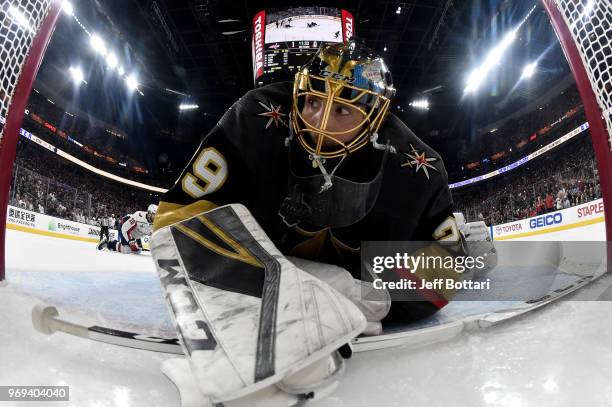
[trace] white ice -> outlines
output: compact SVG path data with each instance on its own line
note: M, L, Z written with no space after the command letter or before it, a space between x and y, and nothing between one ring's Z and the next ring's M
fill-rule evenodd
M58 305L61 317L83 323L119 324L133 327L154 325L159 331L170 330L150 257L96 251L92 244L40 236L7 230L8 283L0 289L0 385L70 385L70 402L53 402L52 406L180 406L179 395L174 387L159 370L159 364L167 355L103 344L58 333L46 336L34 331L30 321L31 307L42 300ZM611 301L611 276L605 276L572 296L570 301L561 301L502 325L476 332L464 333L449 341L416 349L397 348L356 354L348 363L345 377L333 396L317 404L324 407L357 406L502 406L515 407L538 406L612 406L612 302L583 300L606 296ZM40 406L45 404L20 402L14 406Z

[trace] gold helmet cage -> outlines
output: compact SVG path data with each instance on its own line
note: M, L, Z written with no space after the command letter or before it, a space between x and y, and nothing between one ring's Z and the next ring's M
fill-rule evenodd
M350 40L347 44L339 44L323 45L310 61L305 64L296 75L293 91L293 104L291 114L292 130L303 148L311 155L323 158L333 158L347 155L366 145L370 140L370 135L377 132L388 112L391 100L395 93L392 83L391 75L382 58L376 55L368 48L354 40ZM363 115L363 119L353 128L340 131L330 131L326 129L334 104L346 105L350 109L356 109ZM307 121L303 116L302 109L308 95L320 98L325 102L322 119L318 126ZM351 133L360 130L354 138L345 142L339 141L338 136ZM326 139L333 142L324 143Z

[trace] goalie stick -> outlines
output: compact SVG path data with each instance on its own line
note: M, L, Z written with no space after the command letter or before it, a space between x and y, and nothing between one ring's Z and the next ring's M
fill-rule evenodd
M583 276L567 286L558 288L545 296L525 302L520 306L503 309L437 325L409 330L398 330L375 336L356 337L351 343L353 352L360 352L400 346L407 346L412 347L444 341L456 336L465 329L475 329L484 328L536 309L567 295L588 284L602 275L600 272L595 274ZM173 354L183 354L182 348L177 338L162 338L99 326L85 326L62 320L58 318L59 313L56 307L42 304L33 307L32 314L32 321L35 329L40 332L49 335L57 331L106 343L143 350Z
M101 342L144 350L175 354L183 354L180 344L176 338L167 339L98 326L85 326L62 320L58 318L59 313L56 307L42 304L38 304L32 308L32 322L35 329L40 332L45 334L50 335L58 331L77 336Z
M58 319L59 314L56 307L42 304L38 304L32 308L32 322L35 329L43 334L50 335L58 331L72 335L93 340L100 342L138 349L173 354L184 354L178 338L161 338L133 332L119 330L112 328L97 326L86 326ZM352 342L353 352L367 351L409 344L417 344L429 338L430 343L451 338L461 331L463 324L459 322L426 328L418 331L418 339L412 340L404 333L385 335L385 338L375 336L355 338Z

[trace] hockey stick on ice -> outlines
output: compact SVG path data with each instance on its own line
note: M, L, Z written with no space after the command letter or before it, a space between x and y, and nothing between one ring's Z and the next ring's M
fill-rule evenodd
M448 340L464 330L466 322L482 328L493 325L516 316L536 309L571 293L593 281L603 274L584 276L565 287L559 288L544 297L525 302L525 307L506 309L470 317L469 321L465 320L453 321L448 323L412 330L398 331L375 336L358 337L352 340L353 352L370 351L399 346L418 346ZM58 313L56 307L39 304L32 309L32 322L37 331L49 335L58 331L81 337L112 344L144 350L175 354L184 354L177 338L163 338L153 337L138 333L123 331L105 327L93 326L88 327L57 319Z
M96 326L84 326L59 319L56 307L42 304L37 304L32 311L32 321L35 329L40 332L49 335L59 331L72 335L115 345L150 351L175 354L184 354L177 338L161 338L148 336L143 334L118 330L111 328ZM355 352L372 350L413 343L410 339L406 337L406 333L355 338L352 342ZM425 338L430 338L430 342L439 337L453 337L457 332L457 327L452 323L441 327L435 326L419 332L418 339L420 343ZM451 336L447 335L446 331L451 331ZM410 336L415 336L413 331Z
M85 326L62 320L57 318L59 314L56 307L42 304L38 304L32 308L32 322L35 329L40 332L45 334L50 335L58 331L72 335L111 344L145 350L159 352L177 354L184 354L180 344L176 338L170 339L161 338L97 326Z

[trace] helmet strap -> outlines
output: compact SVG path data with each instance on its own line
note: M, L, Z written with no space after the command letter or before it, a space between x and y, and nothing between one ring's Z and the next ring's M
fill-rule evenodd
M348 156L348 152L346 152L332 170L331 173L328 173L323 163L326 160L315 154L311 154L310 157L313 161L313 165L319 168L322 174L325 181L321 187L320 194L328 190L334 185L332 180L336 171L340 166L344 160Z
M370 134L370 140L372 144L373 148L377 149L378 150L388 151L393 154L394 154L398 153L395 147L391 145L389 141L388 140L386 144L379 143L377 142L378 138L378 133L374 132Z

